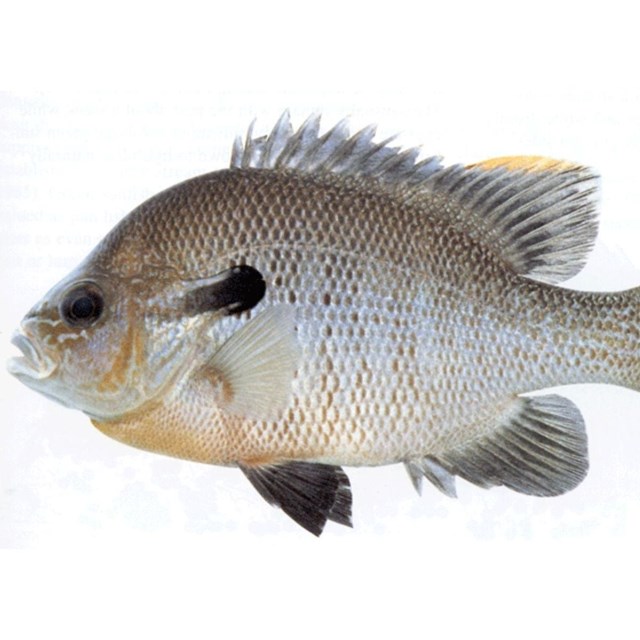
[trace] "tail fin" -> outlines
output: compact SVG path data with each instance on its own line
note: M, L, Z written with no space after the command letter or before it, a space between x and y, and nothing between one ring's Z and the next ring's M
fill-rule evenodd
M606 378L595 382L605 382L640 391L640 286L609 295L605 294L600 294L604 306L608 307L610 314L604 313L597 325L602 343L601 353L608 353L606 365L602 370ZM602 318L607 318L603 323Z
M632 321L628 329L630 337L632 341L632 349L631 376L630 387L635 390L640 391L640 287L636 287L629 292L632 298Z

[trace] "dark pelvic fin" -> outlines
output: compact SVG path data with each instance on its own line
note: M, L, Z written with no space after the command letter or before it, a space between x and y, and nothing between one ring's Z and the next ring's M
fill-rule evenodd
M262 299L266 291L266 285L262 274L253 267L246 265L232 267L210 278L190 283L189 289L184 298L185 312L189 315L197 315L205 312L220 311L227 315L237 314L255 307Z
M588 469L587 440L582 416L573 403L567 399L556 395L526 398L517 398L507 411L500 426L491 433L433 457L405 463L416 489L420 486L419 471L447 495L455 495L453 475L457 475L481 487L502 485L524 494L539 496L556 496L575 488L586 476Z
M305 529L317 536L321 534L328 520L351 527L351 509L352 499L349 479L340 467L325 464L295 461L285 463L253 467L240 464L240 468L259 493L269 504L279 507L290 517Z

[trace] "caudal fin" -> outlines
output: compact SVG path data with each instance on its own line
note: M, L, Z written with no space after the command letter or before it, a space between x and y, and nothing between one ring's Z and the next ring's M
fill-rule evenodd
M640 287L636 287L630 291L634 301L634 307L633 317L635 321L630 324L629 331L630 338L634 344L632 344L633 354L631 364L631 388L640 392Z
M636 287L613 295L612 313L612 322L608 322L608 343L615 349L606 369L612 378L604 381L640 391L640 287Z

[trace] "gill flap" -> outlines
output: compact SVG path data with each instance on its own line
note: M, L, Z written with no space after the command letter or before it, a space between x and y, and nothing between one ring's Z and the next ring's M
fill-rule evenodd
M183 299L185 313L192 316L207 312L217 311L228 315L237 314L255 307L262 299L266 290L266 285L262 274L256 269L247 265L238 265L223 271L209 278L193 281L185 284L187 291Z

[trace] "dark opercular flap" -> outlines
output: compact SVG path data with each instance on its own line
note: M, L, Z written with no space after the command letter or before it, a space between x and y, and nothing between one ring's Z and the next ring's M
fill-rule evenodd
M340 467L326 464L297 461L291 462L253 467L240 464L240 468L263 498L270 504L281 508L284 512L305 529L317 536L321 534L328 519L340 524L351 526L351 509L352 499L349 479Z
M184 296L185 312L189 315L196 315L206 312L219 311L228 315L237 314L255 307L263 297L266 291L266 285L262 274L256 269L247 265L241 265L232 267L208 279L197 282Z

